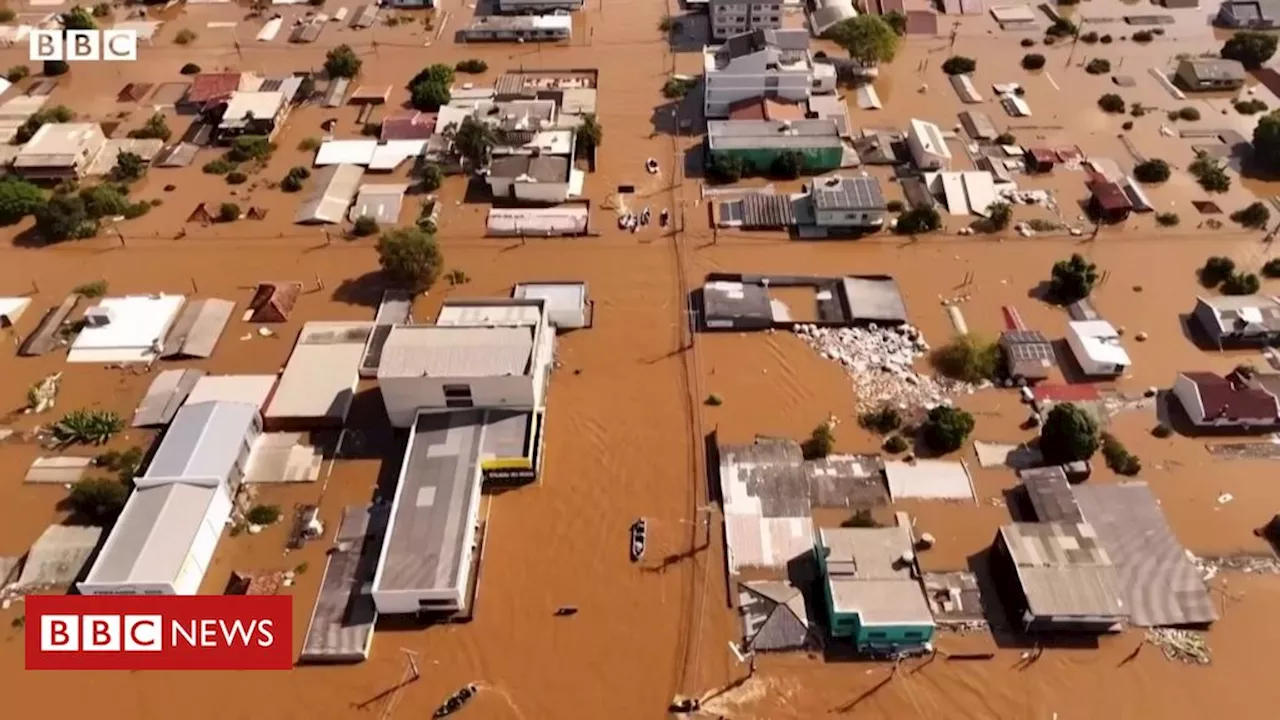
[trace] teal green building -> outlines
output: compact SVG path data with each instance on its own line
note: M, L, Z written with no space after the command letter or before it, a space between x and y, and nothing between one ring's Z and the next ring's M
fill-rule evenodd
M895 652L923 649L933 638L935 623L918 576L910 530L903 526L882 528L824 528L819 530L815 552L823 583L829 630L832 638L850 640L860 652Z
M836 123L830 119L806 119L802 120L735 120L709 121L707 140L708 161L732 156L741 160L751 174L768 174L775 160L782 156L793 152L803 158L802 173L808 175L824 173L841 168L848 153L855 152L840 135Z

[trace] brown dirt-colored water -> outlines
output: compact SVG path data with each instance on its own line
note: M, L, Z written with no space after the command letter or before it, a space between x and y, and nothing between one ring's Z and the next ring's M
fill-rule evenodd
M394 85L393 104L405 101L404 81L422 65L479 56L491 66L478 85L513 67L600 68L599 114L607 138L587 191L598 209L618 184L642 184L641 204L671 208L685 229L676 236L618 233L607 212L595 212L600 237L521 243L483 239L484 204L465 203L460 179L445 182L440 236L449 266L473 278L458 289L442 286L418 302L415 317L429 318L445 296L505 295L516 281L573 278L587 281L596 304L595 327L563 337L551 392L542 484L492 498L480 591L472 624L376 634L372 658L362 665L268 674L132 674L94 680L96 714L109 719L170 717L177 706L190 718L380 717L383 703L363 704L399 682L403 648L419 653L423 676L401 692L394 717L422 717L461 684L475 680L488 688L465 712L487 718L654 718L675 693L703 693L743 676L726 645L737 629L725 602L722 537L714 511L707 514L701 436L714 430L724 442L741 442L758 433L801 437L830 414L839 418L838 449L871 452L878 441L852 423L853 400L842 372L786 333L700 336L688 350L687 292L708 272L887 273L898 277L914 320L936 344L952 332L941 303L970 270L976 279L962 308L971 330L991 337L1001 329L1000 306L1015 304L1028 324L1060 336L1066 315L1030 296L1055 260L1082 251L1111 274L1096 303L1116 325L1151 335L1146 343L1128 342L1135 370L1117 384L1128 392L1169 384L1182 369L1226 370L1256 353L1205 353L1186 340L1178 320L1200 292L1193 272L1209 254L1228 254L1252 268L1272 254L1251 232L1197 230L1186 182L1171 182L1151 193L1184 215L1181 229L1157 232L1148 217L1106 231L1095 241L937 237L912 243L889 237L822 245L707 230L696 181L694 138L654 134L661 86L668 72L698 73L697 52L669 53L657 29L662 3L590 2L572 44L456 47L450 38L472 9L451 1L434 15L441 37L415 23L360 33L332 24L315 45L255 44L258 19L229 32L204 23L241 19L246 11L230 5L193 7L167 24L136 66L77 66L53 98L96 120L127 112L126 129L144 121L151 109L114 103L123 83L173 81L182 63L276 71L320 66L326 47L350 42L365 58L362 83ZM880 664L828 662L802 656L764 658L752 680L714 701L713 711L732 718L811 718L835 712L894 718L1140 718L1265 717L1280 697L1265 670L1275 663L1280 577L1225 574L1224 618L1210 633L1214 665L1194 668L1168 662L1150 647L1122 666L1140 636L1106 639L1098 651L1051 650L1029 669L1015 670L1022 648L1001 649L992 661L911 663L876 691L890 669ZM16 330L29 333L41 311L81 282L106 278L113 293L186 292L243 300L258 279L298 279L311 287L278 339L240 339L245 329L233 321L212 360L184 364L217 372L272 372L285 362L293 333L308 319L370 318L377 296L367 285L377 266L371 240L345 242L289 223L299 198L260 187L235 191L199 170L204 154L191 169L152 171L138 195L165 201L145 218L120 224L125 246L111 236L52 249L0 248L0 294L21 294L38 285L35 305ZM1266 551L1250 532L1280 506L1271 463L1212 461L1198 440L1152 438L1150 410L1116 417L1112 429L1144 462L1144 470L1180 538L1200 555ZM1008 123L1010 131L1127 161L1116 119L1103 118L1091 103L1109 82L1066 67L1069 48L1047 49L1053 80L1016 69L1019 36L997 36L985 18L963 23L954 49L980 58L979 84L1018 79L1038 116ZM1010 472L977 469L978 506L922 503L904 506L940 543L921 559L929 570L962 568L1009 516L997 502L1014 481ZM28 386L50 371L66 371L57 411L93 405L131 414L151 378L65 362L57 353L40 359L0 358L0 402L19 407ZM936 68L948 54L946 38L910 41L880 82L895 89L880 113L854 112L854 125L898 125L916 115L947 125L962 107ZM203 589L218 592L232 571L310 566L295 587L295 644L300 645L324 566L323 541L284 557L284 526L253 536L224 537ZM39 452L35 444L0 443L0 554L21 553L60 512L61 488L22 486L22 471ZM65 692L70 675L23 673L18 606L1 615L0 672L11 712L67 718L83 712ZM318 500L331 527L345 505L370 499L381 462L338 459L321 498L321 485L264 488L261 499L286 506ZM278 138L280 149L258 178L276 180L308 156L294 148L327 118L339 118L338 136L356 136L355 108L298 110ZM985 392L961 400L978 418L977 439L1017 441L1024 410L1011 393ZM173 240L195 203L232 200L271 208L267 220L189 229L186 239ZM1159 135L1160 116L1138 119L1134 144L1183 166L1191 159L1187 144ZM650 518L650 558L672 557L665 569L640 570L625 557L626 526L639 514ZM1163 62L1184 48L1165 39L1146 48L1112 46L1127 64ZM1084 196L1082 174L1063 171L1027 182L1074 200ZM376 394L353 414L379 436ZM1132 99L1171 108L1147 79ZM193 47L178 48L169 41L184 26L201 34ZM662 177L644 186L646 157L662 159ZM1238 182L1222 204L1228 211L1250 198ZM112 447L144 442L148 436L130 431ZM572 619L551 616L565 603L581 608ZM0 60L22 63L26 50L8 49ZM941 636L943 648L982 638ZM18 417L13 424L25 430L47 418ZM701 405L712 391L725 399L721 408ZM1095 483L1115 479L1101 468Z

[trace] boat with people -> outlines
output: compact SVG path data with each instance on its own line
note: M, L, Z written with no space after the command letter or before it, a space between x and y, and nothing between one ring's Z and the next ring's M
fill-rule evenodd
M459 710L471 699L478 693L478 687L473 683L469 683L448 697L440 707L434 713L432 717L436 719L443 718Z
M630 554L632 562L637 562L643 557L646 547L647 523L644 518L639 518L632 525L630 531L630 539L631 541Z

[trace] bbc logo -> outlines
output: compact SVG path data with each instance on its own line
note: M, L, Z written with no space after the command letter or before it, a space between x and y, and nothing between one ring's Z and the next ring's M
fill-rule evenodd
M41 615L40 620L40 651L45 652L159 652L163 650L162 619L161 615Z
M138 42L136 30L33 30L30 34L29 59L33 61L135 61L137 57Z

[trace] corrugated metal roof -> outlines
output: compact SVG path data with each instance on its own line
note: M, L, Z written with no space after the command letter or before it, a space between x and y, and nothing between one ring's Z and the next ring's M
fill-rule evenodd
M179 481L203 482L212 480L222 482L229 478L246 438L250 435L258 417L257 407L251 404L227 402L206 402L184 406L177 412L145 473L136 482L139 486Z
M149 427L166 425L171 421L194 387L206 372L198 369L174 369L160 372L154 379L136 410L132 423L132 427Z
M207 358L211 356L234 310L235 302L228 300L211 298L194 301L186 306L166 337L161 357L167 359L180 357Z
M1218 614L1203 580L1169 526L1153 493L1145 482L1128 482L1117 484L1081 484L1073 489L1086 520L1096 528L1099 539L1114 559L1133 624L1144 627L1209 623L1218 620Z
M210 505L223 490L219 487L202 487L181 482L160 486L139 488L132 494L86 579L87 583L170 582L179 577Z
M320 170L315 176L313 190L300 207L295 216L294 223L340 223L344 218L347 210L356 194L364 171L359 165L341 164Z
M1031 613L1040 617L1123 617L1126 613L1115 569L1108 555L1099 543L1094 529L1086 523L1041 523L1014 523L1001 528L1000 533L1013 560Z
M397 225L405 194L410 186L406 184L365 184L360 186L356 199L348 215L353 222L361 217L371 217L381 225Z
M378 372L378 377L494 377L523 375L529 372L533 349L534 332L531 327L460 327L438 326L396 326L385 343Z
M50 484L66 484L78 482L93 462L92 457L56 456L54 457L39 457L31 465L24 479L25 483Z
M358 367L373 326L373 322L309 322L304 327L290 356L265 416L272 418L344 420L349 410L358 377Z

